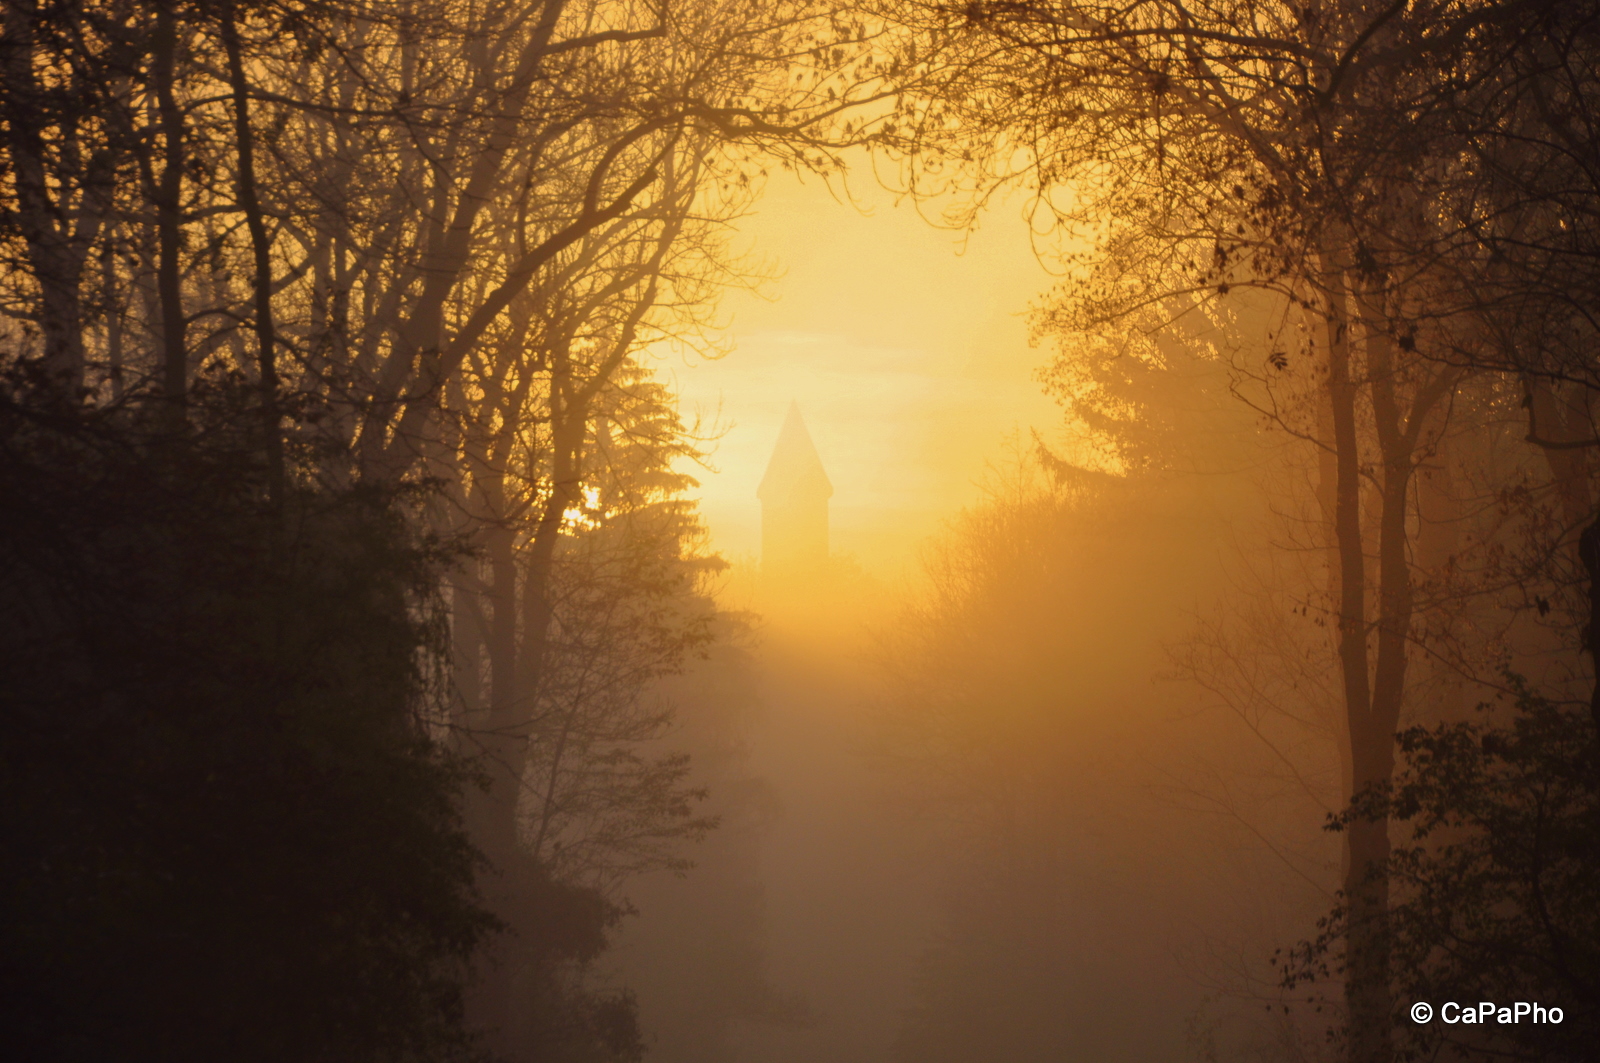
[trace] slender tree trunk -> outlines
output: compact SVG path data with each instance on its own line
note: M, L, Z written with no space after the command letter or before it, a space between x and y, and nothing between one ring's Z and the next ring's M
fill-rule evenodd
M252 288L263 444L267 464L269 501L277 521L281 523L285 475L272 297L271 243L258 196L255 167L255 140L250 115L249 88L244 70L234 4L229 0L221 5L219 13L233 105L237 167L236 184L238 200L251 238L253 265Z
M481 587L474 571L475 563L469 560L458 567L451 584L451 612L453 715L458 724L470 721L481 712L483 693L481 674L484 641L481 608Z
M1597 732L1600 736L1600 514L1595 513L1589 475L1589 444L1596 437L1588 391L1581 391L1582 405L1558 401L1549 382L1532 378L1528 380L1531 417L1530 437L1545 444L1542 449L1561 496L1564 516L1570 526L1584 525L1573 546L1589 580L1588 621L1584 630L1584 650L1590 655L1596 678L1591 693L1591 713ZM1596 746L1594 771L1600 776L1600 745Z
M489 578L486 597L490 606L485 646L489 666L490 696L480 739L487 756L491 784L475 828L481 845L492 860L504 859L515 847L515 814L519 795L522 757L529 706L519 684L517 644L518 612L516 530L503 516L483 530Z
M487 582L479 602L488 606L481 645L488 664L489 684L487 703L469 717L470 741L487 776L485 785L468 792L464 809L466 823L475 843L494 869L482 886L488 907L512 929L484 949L483 963L469 1001L469 1019L493 1051L506 1056L513 1022L513 987L521 962L516 936L521 863L517 849L517 816L526 743L526 714L517 681L517 585L516 528L507 515L504 479L499 467L483 462L478 465L478 498L488 519L479 534L486 557Z
M18 206L13 219L26 241L30 270L40 289L38 324L43 341L43 364L54 383L73 393L83 386L85 366L80 282L87 255L87 242L74 239L70 220L63 216L61 200L67 190L52 191L46 168L45 148L39 125L48 113L35 74L35 32L36 6L28 0L6 3L0 49L4 56L3 107L11 167L11 182Z
M158 249L157 290L161 316L162 394L174 426L183 423L187 403L188 374L185 315L183 310L181 260L182 240L182 182L185 157L183 116L175 95L177 29L172 0L164 0L156 5L156 28L153 40L153 77L163 153L163 168L156 187Z
M1600 734L1600 516L1594 521L1585 528L1579 540L1579 550L1589 578L1589 616L1585 631L1585 648L1589 654L1597 676L1591 695L1591 714L1595 724L1597 734ZM1600 773L1600 746L1597 745L1595 770Z
M1418 525L1415 554L1418 569L1432 581L1436 595L1449 592L1449 573L1460 544L1460 509L1450 454L1452 446L1442 436L1434 448L1429 467L1418 469L1415 502ZM1429 657L1430 701L1430 719L1437 722L1462 722L1467 718L1466 685L1457 667L1441 653Z
M527 551L523 608L522 671L529 698L537 695L533 689L544 664L553 612L550 596L550 584L561 525L568 510L579 502L581 487L581 445L587 422L585 411L568 409L554 426L551 487Z
M1593 438L1595 430L1585 410L1565 401L1558 395L1556 385L1547 379L1525 374L1524 381L1530 417L1530 434L1541 449L1556 488L1564 522L1574 533L1570 542L1575 553L1578 542L1578 532L1594 517L1589 476L1588 448L1582 442Z
M1342 631L1339 620L1344 599L1342 575L1346 567L1341 560L1341 539L1337 532L1338 522L1339 479L1341 470L1337 435L1335 428L1331 388L1324 388L1319 396L1319 428L1318 483L1317 496L1324 527L1326 567L1324 590L1329 613L1334 619L1333 631ZM1336 737L1342 782L1347 786L1353 778L1348 711L1336 704L1330 722ZM1333 350L1334 330L1325 331L1324 343L1329 350ZM1349 854L1346 846L1343 856L1342 876L1348 873ZM1336 654L1340 650L1336 639Z
M1402 404L1389 309L1391 296L1379 279L1367 277L1351 292L1348 286L1355 275L1340 258L1329 272L1329 381L1339 470L1335 528L1341 567L1340 653L1349 727L1352 794L1386 785L1393 779L1396 735L1405 701L1414 596L1411 550L1412 483L1421 433L1458 377L1448 369L1436 369L1413 388L1408 401ZM1350 1063L1389 1063L1393 1054L1394 1001L1391 989L1388 862L1391 850L1387 817L1361 817L1347 827L1348 863L1344 891L1348 914L1346 997L1350 1037L1348 1048ZM1366 592L1366 551L1360 514L1361 449L1356 427L1358 385L1351 370L1349 297L1353 294L1358 307L1365 380L1381 473L1376 492L1377 611L1375 660L1369 649Z
M102 253L102 297L104 301L106 321L108 375L114 402L121 402L125 393L124 341L124 308L119 294L116 255L112 246L108 241Z
M1384 777L1380 742L1375 742L1367 631L1365 544L1361 516L1361 456L1357 422L1358 385L1352 375L1350 344L1352 333L1344 264L1336 253L1324 258L1327 305L1324 321L1335 466L1334 538L1339 570L1338 648L1349 738L1352 794ZM1347 859L1344 892L1349 911L1345 997L1349 1030L1348 1057L1351 1063L1387 1063L1390 1055L1390 1011L1385 925L1388 899L1381 871L1388 857L1387 824L1358 821L1346 832Z

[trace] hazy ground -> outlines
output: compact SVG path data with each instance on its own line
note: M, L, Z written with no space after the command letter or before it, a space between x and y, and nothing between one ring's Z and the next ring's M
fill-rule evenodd
M977 493L976 485L1007 434L1055 423L1056 409L1030 377L1038 358L1021 317L1031 296L1048 283L1019 216L1007 215L970 239L939 229L866 179L851 185L856 204L841 202L823 184L776 176L740 234L752 262L776 270L760 293L735 293L727 302L730 354L718 361L672 359L670 365L688 409L722 426L698 495L718 550L742 563L726 591L729 604L761 615L753 656L756 698L748 726L745 768L771 798L771 811L746 840L761 896L760 942L771 987L805 1009L804 1021L735 1020L730 1058L751 1063L863 1063L887 1059L911 994L918 962L933 938L940 884L929 826L895 796L875 757L870 642L914 573L923 542ZM830 510L833 552L861 567L818 596L761 583L758 573L760 511L755 491L790 400L798 401L835 490ZM641 998L647 1026L653 1010L648 992Z
M762 1063L806 1063L818 1060L858 1063L887 1059L903 1011L910 1003L915 964L931 933L936 890L927 861L927 838L888 795L886 781L870 760L871 729L863 686L862 641L851 636L868 617L841 615L833 638L803 639L784 627L782 614L773 617L760 658L764 704L762 718L752 737L750 769L773 786L780 812L761 841L760 872L766 895L769 972L775 985L799 994L811 1011L810 1025L792 1028L744 1022L736 1035L739 1058Z

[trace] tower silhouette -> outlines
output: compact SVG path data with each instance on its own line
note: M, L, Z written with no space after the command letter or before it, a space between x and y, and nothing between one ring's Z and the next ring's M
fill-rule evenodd
M829 501L833 490L796 403L792 401L757 493L762 505L762 564L769 569L801 567L826 560L829 550Z

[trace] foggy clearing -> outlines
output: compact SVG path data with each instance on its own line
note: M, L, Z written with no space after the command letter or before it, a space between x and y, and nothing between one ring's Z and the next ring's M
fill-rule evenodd
M1588 0L1351 0L1097 3L912 0L3 0L0 35L0 993L6 1058L41 1063L1471 1063L1600 1062L1600 418L1600 5Z

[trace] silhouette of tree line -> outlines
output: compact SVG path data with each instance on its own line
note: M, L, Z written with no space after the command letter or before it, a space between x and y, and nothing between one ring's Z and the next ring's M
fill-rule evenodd
M706 582L719 568L685 492L701 440L652 371L651 348L713 353L716 292L747 280L723 237L769 165L828 169L855 138L841 117L870 93L863 28L829 3L435 2L21 0L4 5L0 65L4 512L0 527L5 676L5 1011L27 1059L374 1058L638 1059L643 1045L631 996L588 975L627 904L621 888L637 872L688 866L683 845L711 829L684 755L654 751L673 717L648 691L711 642L715 617Z

